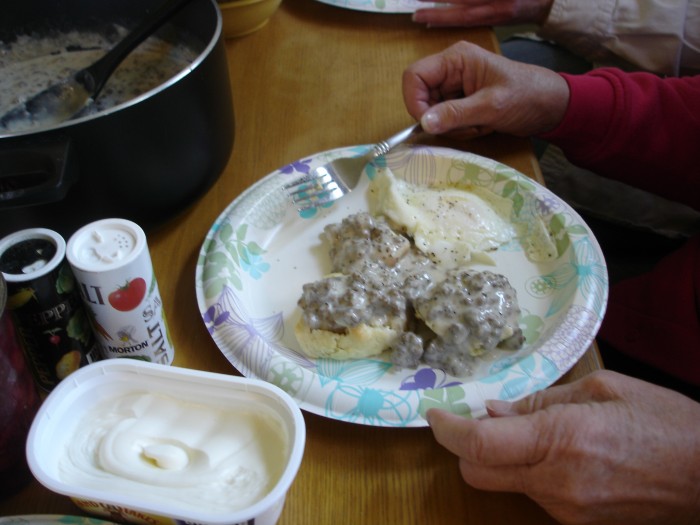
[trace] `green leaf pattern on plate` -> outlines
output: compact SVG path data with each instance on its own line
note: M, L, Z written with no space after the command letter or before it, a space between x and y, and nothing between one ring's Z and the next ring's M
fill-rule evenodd
M421 399L419 405L419 412L421 417L425 417L425 413L431 408L439 408L445 410L467 417L471 417L471 409L465 398L465 391L460 387L450 387L439 389L427 389L422 392Z
M227 222L221 225L219 229L218 242L215 249L209 253L205 261L199 260L203 267L203 277L206 284L204 295L208 298L214 298L221 293L225 285L229 284L238 290L242 290L241 272L246 272L252 277L258 279L270 268L269 264L263 260L262 256L265 252L256 241L246 241L248 225L244 223L237 226L235 230L231 224Z

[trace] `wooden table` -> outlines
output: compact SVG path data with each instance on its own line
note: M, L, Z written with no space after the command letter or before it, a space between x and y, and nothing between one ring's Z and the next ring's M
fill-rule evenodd
M490 29L427 29L411 22L409 15L375 14L342 9L310 0L285 0L268 25L256 33L227 42L236 120L236 139L231 160L215 186L192 207L157 231L149 232L150 249L176 349L175 365L225 373L237 373L210 338L201 320L194 291L195 264L202 241L216 217L240 192L263 176L292 161L335 147L376 142L411 123L401 97L401 74L405 67L419 58L439 51L463 38L495 51L498 45ZM303 464L289 492L279 525L340 524L429 524L547 525L555 522L525 496L482 492L468 487L460 478L456 459L435 442L429 429L390 429L352 425L305 413L308 436ZM503 136L494 136L460 145L437 142L452 147L457 146L503 162L541 181L539 170L527 141ZM68 498L53 494L35 482L13 497L0 503L0 515L29 514L81 514ZM570 381L602 366L594 346L561 381Z

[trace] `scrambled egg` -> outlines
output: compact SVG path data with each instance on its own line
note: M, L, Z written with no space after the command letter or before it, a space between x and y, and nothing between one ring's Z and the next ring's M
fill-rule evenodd
M517 237L516 229L510 221L512 202L482 188L465 189L454 187L431 187L418 186L397 178L389 169L379 170L369 189L369 211L374 215L383 215L394 225L412 237L417 248L437 263L446 268L462 266L472 260L487 263L493 263L487 252L493 250Z

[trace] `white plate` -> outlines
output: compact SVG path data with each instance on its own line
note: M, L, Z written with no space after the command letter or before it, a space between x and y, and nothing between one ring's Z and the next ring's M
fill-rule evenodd
M60 515L18 515L16 516L4 517L0 518L0 525L117 525L113 522L106 521L96 518L91 518L78 516Z
M422 2L415 0L318 0L322 3L352 10L380 13L394 14L409 13L414 13L419 7L428 7L433 4Z
M367 145L323 152L284 167L262 179L234 200L215 221L202 246L196 270L196 289L199 307L209 332L225 356L242 374L271 382L288 392L305 410L339 420L377 426L426 426L423 416L427 408L440 407L477 418L485 414L485 399L513 400L550 385L574 365L590 345L600 325L608 297L607 269L597 241L578 214L551 192L510 167L476 155L442 148L414 146L400 148L378 161L389 166L398 177L428 185L436 181L469 180L513 201L513 221L528 227L542 220L556 240L559 257L546 263L532 263L517 240L494 251L495 271L506 275L516 290L523 314L520 323L527 338L521 351L498 351L481 360L472 377L456 378L432 368L396 370L383 358L342 361L306 358L300 351L292 329L300 314L297 304L303 284L319 279L329 271L330 262L319 237L325 225L367 208L366 188L376 169L371 164L357 189L332 205L300 214L291 206L282 186L312 168L341 155L356 155L366 150Z

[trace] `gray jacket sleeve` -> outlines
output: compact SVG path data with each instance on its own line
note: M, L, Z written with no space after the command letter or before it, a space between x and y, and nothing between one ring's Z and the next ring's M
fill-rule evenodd
M700 0L554 0L548 19L538 33L541 38L554 41L597 65L607 65L646 70L665 75L700 74Z

